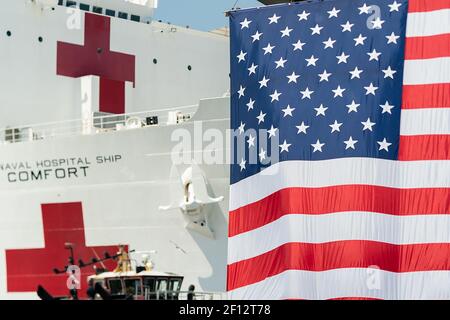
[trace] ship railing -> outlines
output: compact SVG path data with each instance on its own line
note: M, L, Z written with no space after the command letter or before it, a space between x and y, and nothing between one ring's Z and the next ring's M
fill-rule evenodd
M147 300L191 300L189 299L198 300L227 300L227 294L223 292L208 292L186 291L150 291L147 287L144 290L144 299Z
M128 130L152 126L161 126L176 125L190 120L193 116L198 106L195 105L181 107L122 114L97 114L81 119L35 124L0 129L0 142L5 144L30 141L41 140L55 137L81 135L88 135L118 131Z

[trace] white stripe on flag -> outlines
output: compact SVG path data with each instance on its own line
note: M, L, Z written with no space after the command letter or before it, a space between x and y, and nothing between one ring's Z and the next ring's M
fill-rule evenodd
M345 240L360 240L375 241L399 245L408 244L435 243L450 243L450 215L425 215L397 216L385 214L368 212L341 212L339 213L314 215L296 214L286 215L273 222L254 230L231 237L228 241L228 264L258 256L277 248L282 245L293 242L306 243L322 243Z
M401 118L400 135L416 135L439 134L450 134L450 108L426 108L424 109L403 109L401 112Z
M403 83L405 85L420 85L427 84L450 83L450 73L448 72L450 69L450 57L445 57L443 58L439 58L420 60L405 60Z
M450 33L450 8L441 10L426 12L409 13L407 20L406 37L416 37L429 36L441 34Z
M383 270L359 268L345 268L316 272L312 271L290 270L264 280L258 283L236 289L229 292L230 299L306 299L316 300L349 297L364 297L382 299L404 300L409 299L413 300L424 299L450 299L450 271L434 271L399 273L388 272Z
M259 173L242 180L230 186L230 211L260 200L281 189L292 187L320 187L357 184L401 188L419 188L450 187L450 175L442 174L450 171L450 161L398 161L370 158L341 158L337 159L316 161L286 161L275 164Z

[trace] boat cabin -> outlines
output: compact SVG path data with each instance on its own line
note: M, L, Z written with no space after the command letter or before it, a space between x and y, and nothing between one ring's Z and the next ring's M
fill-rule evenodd
M88 277L88 280L94 287L98 282L114 296L132 297L137 300L178 300L183 279L183 276L172 273L165 272L149 271L144 270L139 272L132 271L122 272L106 272Z

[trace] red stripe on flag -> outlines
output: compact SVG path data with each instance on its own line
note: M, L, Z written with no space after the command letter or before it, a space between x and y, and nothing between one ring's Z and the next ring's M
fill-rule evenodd
M443 83L439 84L415 85L403 85L402 109L409 109L432 108L450 108L450 83Z
M358 240L340 241L316 244L308 243L288 243L259 256L237 262L228 266L228 291L241 287L259 282L269 277L274 276L288 270L322 271L343 268L367 268L371 266L376 266L381 269L392 272L407 272L441 270L450 270L450 243L444 243L398 245L372 241Z
M368 297L342 297L338 298L328 299L329 300L383 300L383 299Z
M288 188L280 190L261 200L230 212L229 217L229 237L258 228L289 214L325 214L337 212L358 211L380 213L395 215L444 214L450 214L450 188L431 188L401 189L368 185L343 185L318 188Z
M338 300L383 300L383 299L368 297L340 297L336 298L326 299L331 301ZM289 298L288 299L284 299L284 300L288 300L297 301L297 300L301 301L305 301L307 299Z
M450 0L409 0L408 5L408 11L409 13L420 12L425 12L438 10L443 9L450 8Z
M404 161L429 160L450 160L450 135L419 135L415 136L400 136L400 143L398 159Z
M405 59L407 60L426 59L444 57L450 57L450 34L444 34L440 35L431 36L423 37L414 37L406 38L405 51Z

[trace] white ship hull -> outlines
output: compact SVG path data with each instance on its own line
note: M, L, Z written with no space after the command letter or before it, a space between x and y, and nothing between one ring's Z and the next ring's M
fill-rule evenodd
M61 248L53 248L48 252L56 264L52 268L63 268L69 254L63 247L65 234L71 241L71 231L47 229L43 205L77 203L81 205L86 248L124 244L137 251L156 250L152 258L158 270L176 273L185 276L182 291L193 283L199 291L226 292L227 228L229 167L226 161L226 144L218 147L209 142L193 143L187 154L193 161L174 167L173 150L179 142L173 136L174 130L181 129L195 136L213 128L224 137L229 126L229 98L203 99L198 107L194 105L202 98L222 96L228 89L227 37L183 29L169 31L174 27L157 23L147 24L111 18L111 50L136 56L136 83L125 82L125 114L150 110L147 115L159 115L159 125L131 128L125 117L117 118L113 125L99 125L91 116L102 109L99 88L100 75L86 75L82 77L59 76L55 69L58 52L57 42L77 43L82 46L84 42L83 30L64 30L67 17L66 7L44 11L25 1L12 0L7 3L0 13L0 19L10 25L12 35L0 41L0 65L9 65L13 68L0 74L2 143L0 151L0 299L18 299L37 298L34 287L40 280L51 285L54 294L62 294L67 276L54 274L52 270L42 271L44 261L31 261L34 253L41 253L49 249L49 240L57 234ZM173 190L183 188L181 177L173 173L182 173L193 164L196 175L202 174L210 198L224 197L222 201L202 206L202 212L208 217L207 226L196 229L179 207L185 199L182 194ZM188 121L168 126L168 111L178 108L194 116ZM203 155L210 160L212 152L223 154L222 159L215 164L205 163ZM165 211L160 208L175 201L176 205ZM47 121L46 125L22 125ZM44 43L36 41L38 35L43 35ZM83 269L83 277L94 271ZM83 97L87 93L91 97L87 103ZM145 121L140 113L132 116ZM92 251L91 256L104 254ZM86 17L82 11L82 26ZM60 219L66 219L62 209ZM159 58L157 63L152 62L153 57ZM182 105L193 105L183 110ZM185 70L189 64L193 70Z

